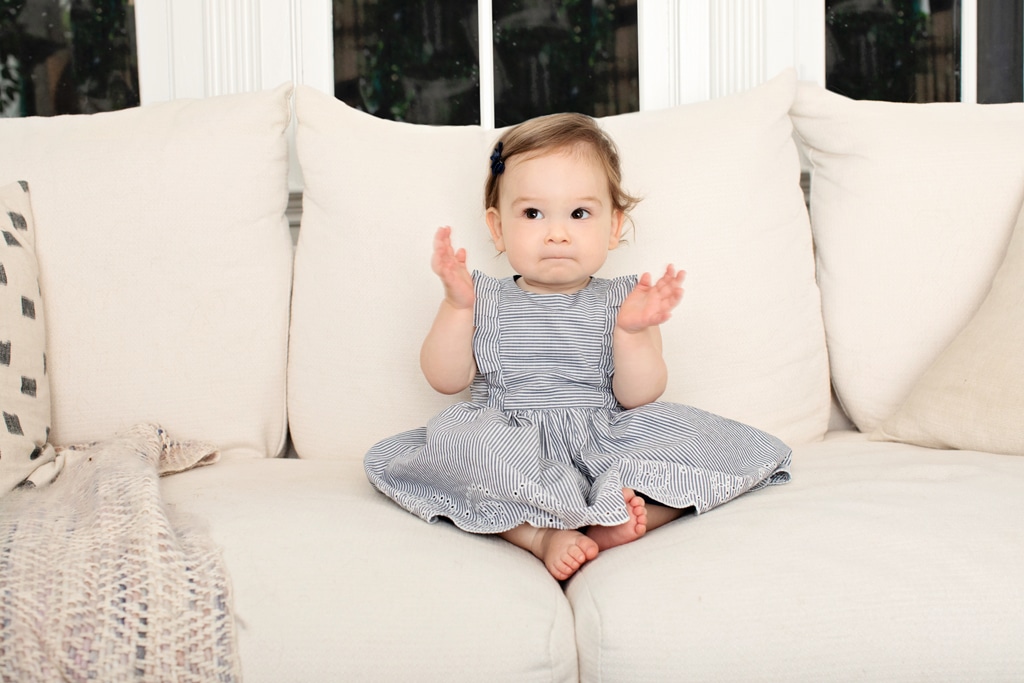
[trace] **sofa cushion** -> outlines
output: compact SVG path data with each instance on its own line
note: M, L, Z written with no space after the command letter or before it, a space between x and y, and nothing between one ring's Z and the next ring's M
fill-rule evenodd
M1024 105L904 104L851 100L812 84L800 84L791 114L813 167L810 203L824 316L834 384L840 402L860 431L871 432L893 413L927 369L977 311L1002 260L1024 193Z
M495 537L470 535L449 524L428 525L399 508L369 485L358 461L315 461L291 459L235 460L161 479L162 493L172 512L203 526L220 546L232 581L244 680L248 683L344 681L488 681L572 683L578 680L572 613L560 586L531 554Z
M1024 459L995 454L932 450L903 444L872 442L857 432L794 448L794 479L790 484L751 493L698 517L687 517L655 530L636 542L603 552L573 578L566 589L576 618L581 680L610 682L667 680L814 683L824 681L1019 681L1024 668L1024 552Z
M690 404L757 426L791 442L815 440L825 432L829 414L828 370L808 220L799 185L799 164L788 114L795 87L795 74L788 72L751 91L714 101L667 110L610 117L600 120L620 145L626 188L645 197L634 213L636 227L627 244L611 253L602 275L662 270L669 261L688 271L685 299L662 333L671 380L664 399ZM420 375L418 351L443 294L429 266L433 234L439 225L453 225L453 242L468 249L468 265L496 276L509 274L508 262L497 254L484 223L483 185L497 132L475 127L428 127L378 120L308 87L297 88L297 150L305 181L302 224L297 247L289 378L289 417L295 446L299 456L360 458L376 440L420 425L454 399L436 394Z
M1003 262L996 274L989 293L972 319L917 382L902 405L874 434L877 438L901 441L937 448L954 448L1024 455L1024 206L1022 206Z
M38 228L37 249L47 319L54 443L65 444L99 440L140 422L158 422L180 438L213 441L227 457L277 455L285 441L285 378L292 248L286 217L290 85L270 91L197 100L183 100L94 115L0 121L0 180L28 180Z
M38 268L35 253L35 226L28 183L16 182L0 188L0 354L0 408L3 420L0 424L0 496L23 481L37 468L54 459L54 451L47 443L50 430L50 394L46 363L46 337L44 308L38 280Z

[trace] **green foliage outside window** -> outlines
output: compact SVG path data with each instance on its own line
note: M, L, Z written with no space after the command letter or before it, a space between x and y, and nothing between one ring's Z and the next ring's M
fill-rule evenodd
M0 0L0 104L6 114L26 116L89 113L127 108L139 104L137 58L135 44L134 7L126 0Z
M852 0L826 0L826 51L827 85L829 89L852 98L901 102L959 100L959 45L956 26L959 14L958 4L948 0L932 0L926 13L920 0L891 0L875 3L865 3Z
M336 65L336 96L351 105L383 118L418 123L471 123L479 120L479 80L477 56L477 0L334 0L335 50L342 52L341 69Z
M639 110L638 57L636 40L637 14L635 1L615 3L591 0L566 0L557 4L541 0L494 0L496 87L496 119L498 125L511 125L539 115L560 111L572 111L598 116L604 116Z
M335 95L344 102L380 117L414 123L460 125L480 122L477 0L334 0ZM600 116L639 110L637 23L636 0L563 0L492 0L495 98L495 117L498 125L510 125L537 115L561 111L574 111Z

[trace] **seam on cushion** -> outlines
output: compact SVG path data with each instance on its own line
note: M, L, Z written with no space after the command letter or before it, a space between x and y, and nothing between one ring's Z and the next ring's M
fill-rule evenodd
M603 671L602 654L604 649L603 644L603 620L598 610L596 601L587 581L580 572L573 578L573 582L581 585L578 603L584 596L589 603L592 611L596 616L597 637L596 641L596 664L595 668L596 678L592 679L586 679L585 683L600 683L603 679ZM582 659L583 649L581 645L577 614L573 602L569 600L569 605L573 615L574 640L576 645L577 663L577 675L580 681L584 683L584 667Z
M554 683L561 679L556 679L556 672L559 660L555 651L554 637L556 633L558 620L557 616L560 610L558 609L556 604L555 617L551 623L548 640L549 644L549 664L550 680ZM578 645L576 644L575 631L575 619L571 604L568 599L563 590L559 590L556 594L556 602L561 598L564 602L563 604L569 608L571 625L573 629L573 636L572 640L577 656L577 671L576 678L578 682L580 678L579 667Z
M555 616L550 625L548 642L549 658L549 680L554 683L555 679L555 674L557 662L554 643L554 638L557 625L557 615L558 611L556 607Z
M290 429L290 398L291 372L292 337L292 319L295 296L294 289L295 285L296 265L295 261L296 251L292 246L289 258L289 274L288 278L289 286L287 300L287 320L284 332L284 362L283 366L284 376L284 391L282 411L282 433L279 439L276 452L272 457L280 458L288 456L288 452L294 445L291 438ZM293 105L295 94L294 87L289 96L289 117L293 116ZM287 228L289 244L291 239L290 228ZM287 225L287 218L283 221Z

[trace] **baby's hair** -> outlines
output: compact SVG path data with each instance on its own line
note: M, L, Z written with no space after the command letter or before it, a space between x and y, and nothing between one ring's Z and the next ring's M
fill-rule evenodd
M518 156L534 156L556 150L565 150L577 153L591 153L601 163L608 181L613 208L621 212L631 223L630 212L641 199L626 192L623 188L619 154L616 144L598 125L592 117L575 113L559 113L530 119L506 131L498 141L499 161L506 165L511 158ZM504 166L495 172L492 158L492 170L488 173L485 185L484 208L498 207L500 198L500 179Z

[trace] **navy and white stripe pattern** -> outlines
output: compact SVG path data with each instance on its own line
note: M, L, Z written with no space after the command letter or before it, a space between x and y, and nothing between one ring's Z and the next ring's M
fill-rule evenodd
M622 524L629 519L620 489L630 487L646 498L673 507L703 512L751 490L789 480L790 449L778 439L752 427L688 406L660 401L624 411L612 394L612 333L619 306L638 281L635 275L607 280L594 277L586 288L571 295L540 295L521 290L513 278L497 280L474 271L476 295L474 350L479 372L472 388L472 400L449 406L424 427L399 434L375 445L365 456L365 468L371 483L406 509L430 522L445 517L467 532L496 533L527 523L537 527L569 528Z

